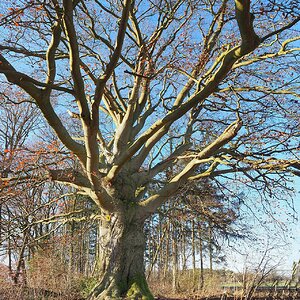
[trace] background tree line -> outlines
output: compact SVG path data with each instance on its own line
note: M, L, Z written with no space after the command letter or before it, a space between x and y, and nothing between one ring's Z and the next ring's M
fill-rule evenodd
M61 164L59 144L53 142L46 125L42 121L35 107L26 101L21 106L10 103L1 106L1 138L2 146L1 167L6 177L10 172L22 175L13 188L6 189L5 180L2 188L0 208L1 216L0 238L1 244L1 256L8 266L10 281L22 287L29 285L37 288L41 291L52 291L70 299L80 293L86 295L92 287L100 267L101 248L97 242L101 229L94 203L71 188L65 188L55 183L37 179L31 172L40 172L39 164ZM156 286L158 281L167 288L172 288L172 293L207 293L216 282L212 279L216 276L215 266L226 261L222 247L229 241L248 238L252 230L243 222L241 214L242 199L238 195L230 197L211 180L207 180L199 184L185 185L180 191L161 207L158 212L148 219L144 229L147 237L147 243L145 255L147 277L158 290L165 291ZM229 271L224 271L220 276L224 282L232 280L235 275ZM33 135L45 137L43 143L34 143ZM172 169L162 176L169 177ZM153 190L159 181L152 185ZM30 174L25 179L23 174Z

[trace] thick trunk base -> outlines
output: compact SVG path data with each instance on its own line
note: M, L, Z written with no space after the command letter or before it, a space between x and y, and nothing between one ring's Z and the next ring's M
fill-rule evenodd
M99 260L100 268L100 278L99 282L93 290L87 300L115 300L119 299L138 300L152 300L154 299L148 287L146 280L144 266L144 261L145 239L143 231L143 224L136 221L126 222L123 218L117 217L101 225L99 242L100 252Z
M103 282L96 286L91 294L88 298L90 300L119 300L123 299L134 300L155 300L149 289L146 280L143 275L138 278L132 279L130 284L125 283L117 283L113 281L108 285L103 283Z

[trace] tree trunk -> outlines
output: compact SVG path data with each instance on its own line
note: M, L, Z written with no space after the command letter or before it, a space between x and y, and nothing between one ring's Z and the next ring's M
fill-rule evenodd
M208 232L209 236L208 244L209 256L209 269L210 277L212 277L213 273L213 248L212 231L212 227L210 223L209 224Z
M199 245L200 263L200 268L199 285L199 290L202 290L204 286L204 263L203 246L203 242L202 237L203 239L202 233L201 224L200 222L199 229Z
M192 223L192 258L193 280L193 290L195 289L196 273L196 253L195 236L195 222L193 218Z
M165 245L165 247L162 247L161 256L164 255L163 273L163 279L166 279L170 272L169 264L170 256L170 234L171 236L170 227L170 222L168 222L166 226L166 231L167 235L164 243ZM159 274L161 273L159 269Z
M152 300L154 299L148 287L145 276L144 260L145 238L143 230L144 224L142 221L132 220L128 221L125 216L107 216L107 221L102 221L100 229L99 239L100 255L99 259L100 271L100 280L87 299L91 300L128 299L135 299Z
M177 229L173 227L172 246L172 265L173 263L172 270L172 289L174 293L177 292L178 288L178 252L176 235L176 231Z

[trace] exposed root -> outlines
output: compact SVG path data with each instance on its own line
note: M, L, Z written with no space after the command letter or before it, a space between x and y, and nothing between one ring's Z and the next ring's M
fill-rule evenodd
M146 280L144 276L136 277L130 281L131 282L128 287L121 283L117 284L114 280L111 280L110 283L106 282L106 283L103 282L96 286L93 290L87 300L120 300L124 299L129 300L155 300L149 289Z

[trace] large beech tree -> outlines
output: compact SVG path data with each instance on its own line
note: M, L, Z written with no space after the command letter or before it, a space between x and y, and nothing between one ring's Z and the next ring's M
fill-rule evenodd
M46 1L32 0L8 1L1 2L0 72L2 93L13 86L28 94L37 106L72 160L77 159L76 168L48 168L46 175L53 180L74 187L78 192L91 198L98 207L101 230L99 245L101 250L99 282L88 299L153 299L145 280L143 259L145 243L143 226L146 219L185 183L207 177L233 179L261 188L270 193L275 186L284 184L284 175L290 172L298 173L299 159L296 152L299 148L299 135L298 74L299 37L296 30L300 19L297 1L263 1L250 4L250 0L137 0L52 0ZM2 178L3 188L17 177Z

